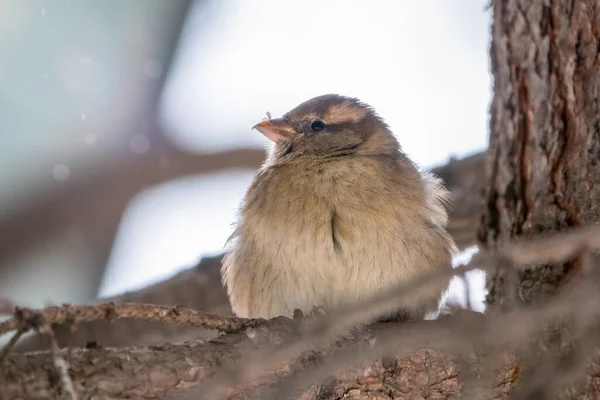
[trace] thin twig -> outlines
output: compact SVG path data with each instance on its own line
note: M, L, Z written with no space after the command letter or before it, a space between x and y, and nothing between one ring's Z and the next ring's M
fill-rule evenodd
M72 380L69 374L69 365L61 355L57 340L53 330L49 325L41 331L46 334L49 339L52 358L54 366L61 380L63 390L70 395L71 400L77 400L78 396L74 388Z
M67 304L39 309L19 309L13 318L0 323L0 335L18 329L28 330L44 324L65 323L74 328L76 323L82 321L103 320L112 321L118 319L134 319L186 325L196 327L201 327L227 333L236 332L242 329L259 325L265 321L261 319L249 319L221 316L175 306L176 307L133 303L105 303L96 305L75 306Z
M10 339L8 343L4 346L0 352L0 364L1 366L4 361L4 360L23 334L25 332L22 330L17 330L14 334Z

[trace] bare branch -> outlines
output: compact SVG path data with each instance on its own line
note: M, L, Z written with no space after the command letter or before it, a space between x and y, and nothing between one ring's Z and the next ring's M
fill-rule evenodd
M342 352L335 348L333 354L312 368L308 368L274 384L279 389L269 398L276 399L282 398L283 394L302 389L327 375L342 374L350 366L359 363L370 365L380 357L393 352L400 359L408 356L417 349L425 348L450 354L454 352L463 357L474 349L493 345L497 353L507 355L529 342L541 325L557 318L562 318L573 315L575 307L585 299L589 307L582 311L586 324L582 327L584 332L589 331L592 325L597 325L600 314L600 293L593 282L580 282L562 297L532 309L520 310L492 317L486 316L475 317L460 315L449 317L429 325L425 322L408 326L398 325L382 329L381 325L369 329L376 335L377 339L374 346L357 346L345 347ZM567 376L567 371L561 371L562 380L555 382L556 388L562 383L585 370L592 347L587 349L586 356L569 364L574 371ZM242 383L234 381L234 387ZM554 365L555 370L561 366ZM551 376L547 373L544 378Z
M216 330L223 332L234 332L261 324L265 320L258 319L252 320L234 317L225 317L179 307L172 307L155 305L128 303L119 304L113 303L107 303L98 305L74 306L68 304L44 308L39 310L23 309L18 309L13 318L0 323L0 334L19 329L24 330L37 329L44 324L67 323L74 329L76 322L82 321L101 320L101 319L111 321L126 318L186 325Z
M222 318L206 320L207 314L190 311L193 323L218 329L233 331L208 342L194 342L175 346L169 345L144 348L106 349L72 349L62 353L70 366L75 387L105 388L108 396L142 396L151 392L172 393L202 384L201 393L212 399L224 393L229 397L246 395L245 389L266 390L290 374L294 374L294 388L302 389L303 382L308 383L361 361L367 362L392 350L409 359L422 346L445 350L438 361L448 365L449 350L458 350L460 354L477 346L499 348L510 355L515 346L522 346L542 324L555 318L576 314L586 320L597 321L600 308L600 293L589 279L581 281L553 301L526 309L517 308L506 314L481 316L468 324L453 316L434 321L414 322L406 325L386 324L370 325L368 331L374 335L353 334L350 328L361 324L377 313L377 309L391 300L417 305L428 285L474 269L491 270L501 261L508 260L518 269L522 262L533 263L560 262L600 246L600 225L543 239L508 246L493 255L482 253L475 256L469 265L442 273L432 274L408 283L357 306L330 311L326 319L290 319L282 317L266 321L252 321ZM75 321L88 318L141 317L168 322L185 323L172 315L172 308L134 305L109 305L74 307L70 306L54 307L31 313L33 322L23 317L24 326L12 321L11 328L27 327L32 329L41 321ZM8 356L5 365L9 387L19 386L14 394L33 393L26 382L38 381L36 392L49 389L44 382L45 360L43 353L23 355L13 353ZM323 359L322 368L309 371L305 358L313 352L317 359ZM502 378L502 387L512 387L516 383ZM151 388L139 388L146 385L150 376L154 376ZM578 307L584 300L589 307ZM94 360L102 359L101 368ZM24 367L30 372L23 376Z
M222 335L210 342L192 341L176 345L166 344L160 346L140 347L104 348L96 346L60 350L61 355L69 365L70 374L74 386L82 398L92 393L100 398L130 398L151 397L173 393L196 386L219 369L230 366L240 358L244 347L254 346L255 342L243 331ZM53 361L48 351L23 354L14 352L9 354L0 374L0 385L3 389L2 394L10 398L57 398L57 389L48 378L48 370L53 368ZM273 345L269 340L275 337L283 338L293 333L293 325L287 319L279 318L267 322L257 330L256 338L262 340L255 346L264 347Z
M227 316L233 315L226 293L222 286L220 273L221 256L205 257L195 266L182 271L168 279L145 288L100 300L100 302L157 304L171 306L179 305L182 307ZM131 319L121 319L110 323L104 320L84 321L78 324L77 331L73 332L67 324L57 324L53 326L60 347L82 347L91 342L96 342L108 347L156 345L166 341L179 342L184 340L207 339L214 336L215 332L201 328L190 327L185 325L165 324L148 321ZM46 338L41 334L35 334L21 340L14 351L36 351L48 348Z
M112 242L112 227L116 228L129 201L139 192L149 187L187 175L217 172L224 169L256 169L264 159L264 149L243 149L227 151L215 154L193 154L165 144L161 155L169 159L169 168L160 167L159 156L153 153L139 157L127 158L115 163L106 163L100 168L96 165L84 169L65 186L55 191L50 190L36 201L11 214L0 222L0 237L4 238L0 244L0 268L10 267L8 260L25 250L72 226L76 226L88 235L95 243L105 241ZM91 208L95 209L94 213L87 212Z
M14 347L15 345L21 337L23 335L24 331L19 329L13 335L9 341L2 349L0 352L0 364L1 366L3 362L6 357Z
M59 375L63 391L67 393L72 400L77 400L78 397L73 386L73 383L69 374L69 366L61 354L56 338L52 329L50 326L46 326L42 331L46 334L50 342L50 346L54 367L58 375Z

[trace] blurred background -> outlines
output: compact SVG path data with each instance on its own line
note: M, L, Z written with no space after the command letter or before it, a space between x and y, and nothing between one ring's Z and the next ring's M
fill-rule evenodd
M396 133L405 151L422 167L433 167L486 149L488 136L487 113L491 92L488 56L490 14L485 10L486 0L430 0L426 1L368 0L0 0L0 297L20 305L36 307L64 302L82 303L148 286L196 264L201 257L221 253L238 205L252 177L263 160L267 140L251 128L269 111L276 117L311 97L332 92L358 97L375 107ZM482 308L483 277L474 273L471 288L476 303ZM463 292L458 282L453 289L459 298ZM474 251L471 247L462 260Z

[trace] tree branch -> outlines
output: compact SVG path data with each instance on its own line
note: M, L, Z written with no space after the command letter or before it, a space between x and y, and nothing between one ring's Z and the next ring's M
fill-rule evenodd
M137 397L173 394L199 385L203 398L244 398L248 396L280 395L291 390L311 399L329 390L351 390L352 382L370 375L367 368L381 368L375 360L382 355L396 354L396 360L402 368L394 375L398 389L386 389L389 396L402 394L403 382L408 381L409 387L416 387L414 395L439 388L444 396L455 396L467 377L456 365L474 363L464 361L465 353L493 348L497 354L511 355L514 348L525 346L540 327L553 319L576 315L580 321L598 322L600 310L600 294L595 281L584 276L567 291L550 302L526 309L516 309L508 313L465 319L458 315L442 318L436 321L423 321L404 324L376 324L349 334L347 330L377 312L377 307L392 300L418 299L424 286L440 278L438 274L409 284L352 308L336 310L324 319L290 319L282 317L259 322L253 327L220 336L208 342L197 341L174 345L116 349L93 348L64 350L61 355L69 363L72 382L79 394L115 397ZM600 225L535 241L511 245L494 254L475 258L472 264L451 271L457 275L476 268L489 269L508 259L516 268L522 263L561 262L582 252L600 247ZM9 397L52 397L61 391L54 381L46 379L51 358L46 351L29 354L10 354L3 367L4 375L0 384L8 389ZM506 380L506 374L518 375L518 366L513 363L495 371L496 383L491 389L495 394L512 388L519 379ZM437 370L450 371L446 377L433 386L420 384L423 375ZM337 373L334 384L327 382L313 383L333 373ZM286 377L294 376L293 388L285 389ZM417 371L414 365L428 365L429 371ZM584 342L596 344L595 336ZM586 355L581 362L590 360ZM580 307L585 300L587 307Z
M221 284L220 271L221 256L203 258L198 265L183 271L168 279L146 288L101 300L102 302L159 304L173 307L178 306L223 315L233 315L227 297ZM83 347L89 342L96 342L105 346L122 346L160 344L167 340L176 341L214 337L214 332L200 328L191 328L187 326L164 324L142 320L125 319L109 322L104 320L86 321L79 323L74 333L67 324L53 324L57 339L61 347ZM21 340L17 347L17 351L28 351L44 349L47 345L46 339L40 334Z
M252 320L234 317L226 317L183 308L179 306L174 307L155 305L131 303L116 304L111 302L97 305L75 306L68 304L56 307L48 307L38 310L19 308L15 311L13 318L0 323L0 335L15 330L23 331L38 330L43 326L50 324L61 323L69 325L75 330L75 323L83 321L103 320L110 321L121 319L134 319L175 324L179 324L215 330L222 332L234 332L260 324L263 320L257 319Z
M73 385L83 398L92 394L101 398L136 398L173 395L203 384L220 372L229 370L251 350L254 355L264 351L272 351L283 347L297 336L297 324L286 318L276 318L255 329L251 335L246 331L225 335L209 342L196 341L179 344L150 347L113 349L109 348L71 349L60 352L67 361ZM4 378L0 382L7 397L44 398L55 398L60 392L54 383L47 379L47 370L51 368L52 358L46 352L27 355L11 354L4 368ZM415 391L425 389L428 385L415 385L419 380L419 376L428 370L432 377L438 372L446 372L445 376L437 376L437 390L442 394L457 394L460 387L457 368L448 356L437 351L423 350L398 361L396 377L412 382ZM232 398L256 395L282 378L303 371L315 365L309 359L299 360L286 360L252 380L239 385L228 387L219 387L221 395ZM330 348L329 352L356 350L355 343L350 340ZM437 321L424 323L434 332ZM360 379L360 374L349 374L349 380ZM318 385L317 393L329 390L324 386ZM392 329L393 324L373 328ZM196 396L193 398L222 398ZM359 371L365 371L366 367L359 367Z
M264 158L264 149L242 149L213 154L195 154L179 150L168 146L160 156L153 153L116 162L99 171L93 168L74 177L72 182L67 182L67 187L42 197L37 203L24 206L21 210L0 221L0 235L3 239L0 245L0 267L21 251L45 240L59 232L66 231L69 227L76 226L90 236L98 236L97 241L108 235L112 241L112 232L105 232L102 228L109 225L108 221L115 221L117 225L125 208L134 195L146 188L186 175L216 172L225 169L258 167ZM169 160L168 168L162 167L159 162L161 155Z

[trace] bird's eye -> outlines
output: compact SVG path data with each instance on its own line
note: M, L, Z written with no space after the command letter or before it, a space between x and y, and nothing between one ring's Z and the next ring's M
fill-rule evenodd
M325 124L321 121L319 120L315 120L317 121L312 122L311 126L311 130L317 132L321 131L325 128Z

